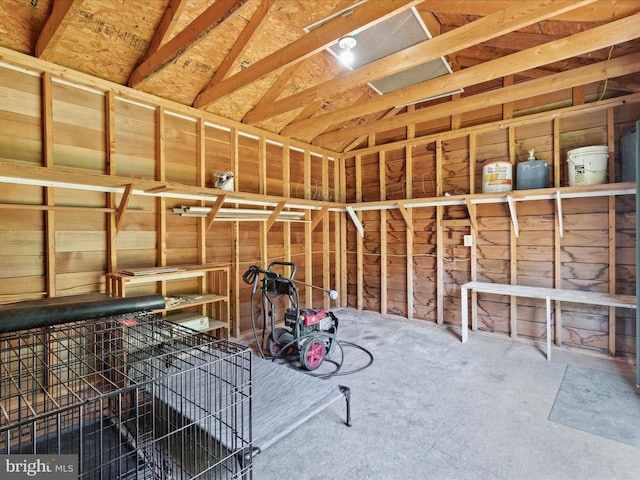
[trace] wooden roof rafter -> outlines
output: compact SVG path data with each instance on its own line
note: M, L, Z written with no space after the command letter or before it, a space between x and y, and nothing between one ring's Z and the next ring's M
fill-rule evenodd
M271 104L280 96L287 86L290 80L295 77L305 62L297 62L288 66L280 73L267 91L254 107L262 107ZM323 102L317 102L307 105L294 120L303 119L307 118L314 114ZM348 9L353 0L341 0L335 8L334 13ZM213 85L210 84L207 88Z
M361 6L357 6L350 15L336 17L316 28L312 31L289 44L256 62L247 68L224 80L216 86L203 90L195 99L193 106L197 108L204 108L231 93L261 79L270 74L275 73L295 63L300 62L323 50L344 35L354 34L418 4L421 0L399 0L394 2L369 2Z
M217 0L186 27L169 41L142 61L133 71L129 77L128 84L131 88L135 88L148 79L185 52L201 39L219 27L235 13L248 0Z
M603 80L610 77L616 77L635 72L640 61L640 52L597 63L570 71L558 73L545 77L505 87L497 91L490 91L406 113L401 114L393 118L364 123L353 127L347 127L341 130L319 135L313 140L313 144L320 143L324 144L344 141L361 135L389 130L407 124L416 124L433 120L449 115L463 113L548 93Z
M69 23L69 12L70 12L75 0L69 0L67 1L56 1L52 4L50 14L38 38L35 49L35 56L45 60L50 60L57 43L62 36Z
M203 91L216 86L226 78L232 67L235 63L242 55L263 24L271 8L276 0L261 0L260 4L248 23L239 36L230 50L216 70L213 77Z
M564 13L559 15L555 20L578 22L611 21L613 19L624 17L637 10L637 5L632 1L619 1L617 2L597 2L584 8L580 8L573 11ZM486 16L505 9L514 2L507 0L485 0L481 1L475 0L429 0L426 6L433 11L443 14L470 15L475 15Z
M427 62L474 45L486 39L502 35L570 10L593 2L594 0L569 1L565 0L539 0L535 2L520 2L504 10L485 17L446 33L422 42L351 71L338 76L333 79L289 96L261 109L255 108L245 115L245 122L254 123L288 111L300 105L362 85L414 67Z
M168 38L174 30L188 0L170 0L152 38L147 49L145 56L140 63L145 60L159 49L161 45L165 44Z
M640 22L640 13L629 17L583 32L548 43L544 45L515 53L457 71L443 77L438 77L404 89L375 98L365 103L361 103L308 119L290 123L281 133L288 135L302 137L320 133L322 127L337 124L347 118L353 118L373 113L397 105L413 102L421 99L426 91L435 96L457 88L461 88L495 79L496 72L503 74L514 74L568 58L583 53L603 48L616 43L621 43L640 34L633 26Z

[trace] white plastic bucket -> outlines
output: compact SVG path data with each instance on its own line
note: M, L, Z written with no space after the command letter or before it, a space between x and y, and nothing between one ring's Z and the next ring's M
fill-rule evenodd
M512 163L505 161L499 161L495 162L488 162L483 165L483 174L482 191L485 193L495 193L511 191L513 187L512 174Z
M590 146L568 150L567 155L569 186L588 185L594 185L606 183L607 179L608 151L608 146Z

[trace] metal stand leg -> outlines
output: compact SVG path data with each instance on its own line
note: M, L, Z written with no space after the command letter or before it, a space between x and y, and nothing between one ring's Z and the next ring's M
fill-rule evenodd
M348 427L352 427L351 414L351 400L350 389L349 387L340 385L339 388L341 392L345 397L346 403L346 424Z

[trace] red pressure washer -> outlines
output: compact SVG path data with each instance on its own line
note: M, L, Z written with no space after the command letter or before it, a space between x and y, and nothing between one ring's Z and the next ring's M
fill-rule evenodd
M251 318L254 335L261 357L265 357L262 345L265 343L265 334L267 330L267 315L270 320L270 332L266 340L266 348L272 358L280 357L292 351L298 353L301 365L309 371L317 369L325 359L329 359L337 343L338 318L331 312L312 308L300 309L297 283L325 291L331 299L337 299L337 291L324 289L293 280L297 269L295 263L275 261L270 264L266 270L254 265L250 267L242 276L244 282L253 285L251 298L252 310ZM255 317L254 303L260 276L262 276L261 299L263 318L263 335L262 342L258 340ZM274 298L279 296L288 296L288 306L284 315L284 327L275 327L275 307ZM272 270L274 266L291 267L289 277Z

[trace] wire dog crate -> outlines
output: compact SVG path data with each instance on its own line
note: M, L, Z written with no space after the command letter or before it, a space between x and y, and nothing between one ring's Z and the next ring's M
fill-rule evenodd
M224 479L251 478L251 351L245 347L211 337L168 322L151 312L130 314L9 333L0 336L0 454L77 454L79 479Z

